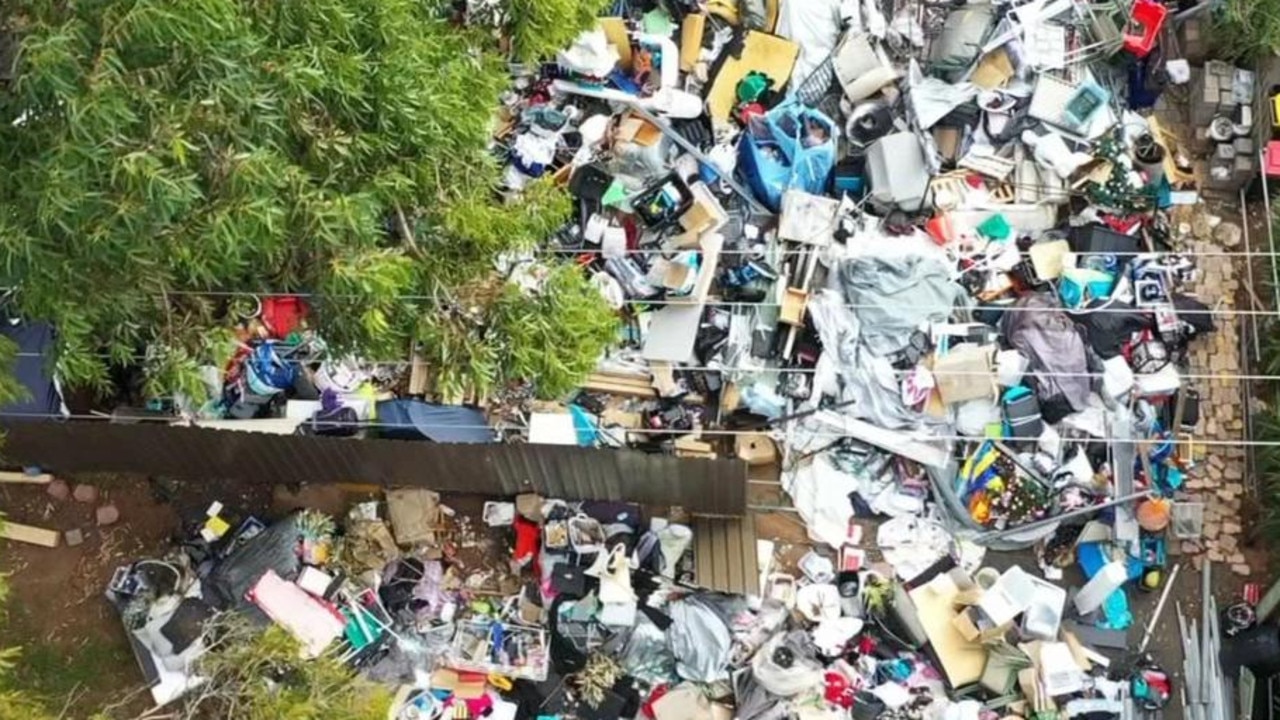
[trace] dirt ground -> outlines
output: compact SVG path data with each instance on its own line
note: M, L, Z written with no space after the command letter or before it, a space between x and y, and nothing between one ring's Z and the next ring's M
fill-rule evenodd
M237 512L270 520L300 508L313 508L339 517L354 503L382 495L376 486L358 485L309 486L293 491L233 481L219 483L217 490L191 484L151 481L141 477L97 475L69 478L70 484L89 483L98 488L102 497L94 504L53 500L43 486L0 483L0 512L9 521L62 531L81 529L86 537L82 545L51 548L0 540L0 574L10 575L11 595L2 646L21 646L23 655L17 669L17 680L49 699L55 711L65 706L65 718L82 718L101 708L116 705L121 717L130 717L150 706L141 684L142 678L119 618L103 596L115 568L137 559L164 554L182 534L182 529L202 519L210 502L217 499ZM517 590L507 569L504 531L475 526L485 499L474 496L445 496L442 501L454 514L452 544L477 594L507 594ZM120 509L120 523L102 529L95 526L95 507L110 502Z

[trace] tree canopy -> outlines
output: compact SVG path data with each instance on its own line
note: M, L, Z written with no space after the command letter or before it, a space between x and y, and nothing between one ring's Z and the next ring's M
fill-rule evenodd
M565 221L570 206L566 194L537 182L515 203L497 199L501 165L489 149L501 96L509 84L507 58L534 59L568 41L603 6L603 0L506 0L493 24L462 22L452 0L78 0L16 0L8 21L20 44L14 78L0 102L0 281L17 288L15 303L24 316L54 322L59 332L59 366L66 383L110 391L110 367L144 358L149 391L202 395L197 370L228 352L223 319L238 293L295 292L310 298L319 332L332 347L379 361L402 359L416 342L444 391L487 390L510 379L532 379L544 397L566 392L616 334L615 319L584 276L571 266L550 266L541 292L522 292L496 274L495 259L505 252L531 248Z

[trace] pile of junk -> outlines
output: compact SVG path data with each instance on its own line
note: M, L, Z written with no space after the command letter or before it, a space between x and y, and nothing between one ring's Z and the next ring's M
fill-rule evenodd
M1215 331L1214 299L1197 297L1201 272L1175 210L1200 204L1190 152L1152 110L1163 93L1193 81L1171 42L1176 4L1050 0L993 3L824 0L619 0L595 27L544 65L515 66L493 147L506 164L504 193L548 177L573 194L575 213L543 247L504 261L514 271L548 253L572 255L626 322L624 335L573 397L531 415L527 439L773 462L816 550L790 575L765 557L756 592L736 596L700 588L690 527L621 503L572 503L525 496L485 507L484 525L510 542L509 587L487 590L439 530L454 521L428 491L395 491L337 521L307 512L274 522L228 522L215 507L180 553L121 568L109 591L157 688L187 689L205 646L190 621L234 610L285 627L310 653L335 652L363 674L402 688L392 718L649 718L656 720L1119 718L1160 711L1175 697L1202 717L1229 717L1234 695L1218 649L1258 620L1245 602L1223 622L1208 592L1211 562L1204 563L1204 617L1181 631L1184 659L1145 653L1179 567L1169 572L1175 541L1201 537L1204 505L1185 500L1186 477L1207 455L1191 438L1200 416L1187 350ZM271 298L235 367L218 377L221 417L262 417L256 406L288 398L292 420L321 425L332 412L383 414L392 378L360 362L313 361L294 298ZM480 412L413 401L394 424L442 442L490 441ZM1226 98L1253 96L1252 72L1215 73ZM1135 620L1133 593L1162 597L1145 631Z
M758 592L738 595L704 589L691 525L624 502L567 502L527 494L485 503L477 521L423 488L401 488L352 502L341 519L305 508L273 518L252 516L215 502L200 516L187 519L175 545L165 553L118 567L105 594L120 616L155 702L164 707L201 694L206 657L224 651L229 617L259 628L278 627L294 639L303 659L331 658L394 694L387 720L433 720L437 718L720 720L882 718L1116 718L1162 709L1177 690L1171 675L1124 633L1124 583L1134 575L1134 561L1107 559L1107 528L1093 522L1074 540L1080 562L1098 566L1092 580L1071 592L1017 567L970 569L982 554L923 522L891 520L877 530L886 561L851 570L810 553L798 577L764 568ZM1213 630L1225 637L1248 629L1234 625ZM288 677L259 679L288 687Z
M991 438L1019 451L1040 451L1034 472L1048 481L1069 470L1082 487L1060 498L1062 507L1090 500L1098 456L1073 450L1081 437L1115 437L1113 407L1138 406L1123 426L1136 436L1156 438L1196 423L1194 389L1184 385L1186 343L1215 330L1211 302L1195 296L1200 272L1179 212L1200 205L1191 151L1151 108L1165 91L1187 93L1190 68L1162 44L1171 7L1144 0L1128 6L1062 0L1019 3L693 2L624 2L546 65L518 67L495 140L512 194L542 177L565 186L575 199L575 213L545 246L511 262L536 265L546 252L572 255L626 322L623 338L558 411L535 413L530 425L576 425L565 441L714 458L726 451L716 437L738 432L785 432L787 445L813 450L797 433L854 437L942 471L947 462L884 444L922 441L945 448ZM988 498L986 482L973 477L952 488L975 522L988 527L1019 521ZM1254 73L1238 69L1221 80L1229 97L1253 97ZM960 451L961 460L1006 453L989 446ZM1000 471L1012 482L1031 462ZM1251 132L1251 114L1243 113L1241 132Z

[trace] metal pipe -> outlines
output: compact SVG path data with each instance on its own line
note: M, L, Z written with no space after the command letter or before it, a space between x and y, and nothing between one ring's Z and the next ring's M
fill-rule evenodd
M1210 652L1210 644L1212 615L1210 608L1212 598L1211 589L1212 561L1206 557L1203 565L1202 584L1202 616L1201 671L1200 675L1202 700L1208 699L1212 690L1211 674L1209 670L1213 659L1208 656Z
M1265 218L1267 229L1269 248L1269 260L1272 268L1273 282L1273 298L1275 302L1275 311L1280 314L1280 269L1277 265L1277 259L1272 217L1272 212L1267 181L1264 173L1262 180ZM1265 159L1260 148L1257 157L1260 167L1265 167Z
M1180 571L1181 565L1177 563L1174 567L1162 592L1157 605L1154 610L1145 632L1139 648L1139 654L1144 653L1160 617L1175 581Z
M637 100L626 103L636 112L659 129L676 143L702 163L714 168L715 166L708 157L695 145L676 131L669 123L640 106ZM765 207L755 198L753 194L734 178L731 173L718 172L720 177L727 185L748 202L756 211L773 215L772 211Z
M1260 306L1261 301L1257 294L1254 285L1254 279L1252 261L1254 255L1249 233L1249 220L1244 189L1242 187L1240 194L1241 225L1246 259L1245 285L1250 295L1251 308L1262 309ZM1250 316L1253 341L1255 361L1261 363L1260 342L1258 336L1258 325L1256 316ZM1257 302L1259 305L1252 305Z

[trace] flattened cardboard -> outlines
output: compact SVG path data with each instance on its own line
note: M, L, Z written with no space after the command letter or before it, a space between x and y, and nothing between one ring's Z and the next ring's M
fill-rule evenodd
M385 491L389 518L397 543L401 545L411 545L422 542L433 542L436 536L435 529L440 523L439 495L432 491L419 488L395 489Z
M942 402L949 404L990 397L994 395L992 359L994 348L990 346L981 346L970 344L963 344L952 348L946 355L934 358L932 365L936 385Z
M984 90L992 90L1005 84L1016 73L1005 48L1002 46L983 56L971 76L970 81L975 85Z
M952 622L956 614L952 604L958 592L952 583L948 591L946 584L935 589L934 584L929 583L910 591L909 596L914 605L920 622L943 671L952 687L960 687L979 681L986 663L987 651L983 646L966 640Z

